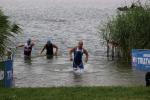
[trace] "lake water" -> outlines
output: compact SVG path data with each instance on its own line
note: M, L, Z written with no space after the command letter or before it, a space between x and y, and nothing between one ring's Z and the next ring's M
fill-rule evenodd
M126 86L145 85L144 78L144 73L135 70L128 66L118 65L111 61L107 61L106 54L106 48L103 44L103 41L98 33L98 27L101 27L106 20L115 13L117 7L122 6L126 3L129 5L130 1L126 2L123 0L0 0L0 6L3 10L6 15L10 16L10 20L20 24L20 25L23 30L23 34L20 35L14 40L16 44L14 45L24 44L28 38L32 38L35 42L35 47L33 48L32 57L31 61L24 60L23 53L23 48L18 48L15 54L14 63L14 71L15 87L40 87L63 86L113 86L111 85L119 86L117 85ZM89 52L89 62L85 66L85 70L83 74L77 75L72 72L72 62L69 61L68 54L68 50L73 47L77 45L77 42L82 39L84 42L84 46ZM44 56L38 56L42 48L46 42L48 38L51 38L54 44L58 45L59 49L59 56L52 59L48 59Z

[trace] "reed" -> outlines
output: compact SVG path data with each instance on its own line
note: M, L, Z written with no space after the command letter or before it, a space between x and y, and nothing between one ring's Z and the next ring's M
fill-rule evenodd
M131 49L150 49L150 5L139 5L132 8L131 8L125 11L118 11L116 15L107 22L101 30L100 32L102 35L104 40L106 41L111 40L109 41L113 41L119 44L120 45L118 45L122 53L123 58L124 58L128 61L130 61L131 56L130 55Z

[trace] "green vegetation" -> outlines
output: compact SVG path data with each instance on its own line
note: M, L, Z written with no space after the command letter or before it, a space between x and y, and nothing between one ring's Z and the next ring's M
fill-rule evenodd
M10 42L11 42L10 37L13 37L15 33L19 33L20 31L20 29L18 25L14 23L13 24L8 20L8 16L5 16L1 10L0 11L0 58L2 59L4 56L4 52L6 51L7 47L7 43Z
M116 16L109 20L104 26L101 30L102 35L104 40L108 41L112 41L118 44L118 45L123 57L124 58L128 61L129 61L131 56L130 55L131 49L150 49L150 5L148 5L142 6L140 3L133 6L133 7L125 11L118 11Z
M48 88L20 88L4 89L0 89L0 100L150 100L150 94L149 96L150 90L150 89L145 87L140 87L141 86L137 87L62 87L54 88L56 87Z

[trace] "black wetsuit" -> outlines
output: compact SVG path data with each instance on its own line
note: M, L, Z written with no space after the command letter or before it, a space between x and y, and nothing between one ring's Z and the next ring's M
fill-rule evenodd
M83 53L83 49L81 49L77 48L74 52L74 59L73 64L73 68L75 68L79 67L80 69L84 69L84 66L82 60Z
M146 86L150 86L150 72L147 72L145 76Z
M52 43L50 44L46 44L46 55L53 55L53 44Z

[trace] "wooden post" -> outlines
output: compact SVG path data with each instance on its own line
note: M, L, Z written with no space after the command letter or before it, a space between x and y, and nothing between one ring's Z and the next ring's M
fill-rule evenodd
M114 50L115 49L113 43L112 46L112 60L114 60L114 53L115 55Z
M109 61L109 44L107 39L107 58Z

